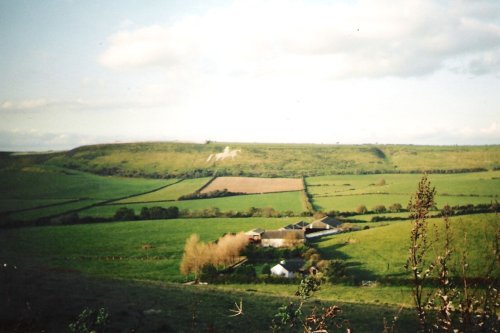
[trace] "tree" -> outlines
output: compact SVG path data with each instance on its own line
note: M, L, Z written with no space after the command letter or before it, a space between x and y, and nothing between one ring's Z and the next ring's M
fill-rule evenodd
M368 211L366 206L362 204L360 204L356 207L355 211L356 213L361 214L366 214L367 212Z
M386 212L386 207L383 205L376 205L372 210L377 213L382 213Z
M140 220L148 220L150 219L150 215L149 208L147 207L142 207L139 216Z
M262 268L261 273L266 275L269 276L271 275L271 266L267 263L262 266Z
M184 248L184 252L180 267L181 274L186 275L194 273L196 280L201 270L206 263L204 259L204 254L206 247L203 243L200 243L198 234L192 234L187 240Z
M395 203L389 206L389 211L394 212L400 212L402 209L402 205L399 203Z
M120 221L126 221L135 220L135 213L133 209L125 207L121 207L116 211L114 215L114 219Z
M239 256L240 252L245 248L248 243L248 237L243 233L236 234L238 235L227 234L217 240L217 242L205 243L200 241L198 235L192 234L187 240L185 245L184 252L180 267L181 274L186 275L193 273L196 279L204 266L209 265L217 266L230 264L234 263Z
M345 261L338 259L334 259L336 260L330 260L326 268L326 270L325 274L329 281L333 283L337 280L341 278L346 276L346 266L347 268Z

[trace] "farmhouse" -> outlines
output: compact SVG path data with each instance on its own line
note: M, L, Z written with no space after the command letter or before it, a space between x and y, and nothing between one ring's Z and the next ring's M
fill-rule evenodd
M265 231L261 236L261 245L264 247L282 247L294 245L304 243L305 239L304 230L274 230L272 231Z
M262 234L266 231L265 230L260 228L258 228L245 232L246 235L249 236L249 239L251 243L257 243L261 241Z
M288 278L292 278L302 273L302 268L304 265L304 261L300 259L290 259L288 260L283 260L278 264L271 268L271 274L276 276Z

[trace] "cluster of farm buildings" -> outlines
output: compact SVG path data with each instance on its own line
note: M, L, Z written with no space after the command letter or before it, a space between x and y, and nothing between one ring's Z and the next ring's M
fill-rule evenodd
M309 223L303 221L283 227L278 230L266 230L258 228L251 230L245 233L249 236L250 242L265 247L284 247L289 245L289 241L295 243L293 244L304 243L307 239L311 239L323 236L335 234L344 231L339 227L340 222L333 218L329 217L325 217Z
M265 247L283 247L305 243L308 239L312 239L324 236L336 234L345 231L341 226L339 221L330 217L325 217L309 223L302 221L297 223L288 225L277 230L266 230L258 228L246 232L249 238L251 243ZM271 274L278 276L289 278L296 276L299 272L304 263L302 260L292 259L294 260L284 260L271 268Z

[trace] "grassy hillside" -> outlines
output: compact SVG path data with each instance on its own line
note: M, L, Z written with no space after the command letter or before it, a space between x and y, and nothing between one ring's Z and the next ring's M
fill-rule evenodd
M354 211L358 205L364 205L370 210L377 205L384 205L388 207L395 203L399 203L405 208L421 176L416 174L381 174L379 175L343 175L312 177L306 178L306 183L314 205L318 210L329 211L333 210L342 211ZM489 204L500 196L500 171L485 172L458 174L433 174L428 177L438 191L436 199L437 207L441 209L444 205Z
M374 280L381 278L386 278L395 280L408 278L403 267L407 257L411 226L411 221L392 223L386 226L352 233L342 234L321 239L317 244L322 253L328 258L340 258L346 260L349 265L348 269L351 273L361 279ZM451 268L452 274L456 274L459 267L459 254L466 250L469 263L469 277L476 277L485 276L487 268L494 257L494 247L495 233L500 227L500 222L497 215L492 214L477 215L451 218L451 225L455 250ZM434 239L435 230L442 236L443 230L443 219L429 219L430 240ZM433 244L429 252L429 260L438 254L443 245L442 240Z
M167 177L197 177L217 175L278 176L288 177L307 175L355 174L366 173L420 172L426 170L445 172L452 172L476 169L491 169L500 167L500 146L411 146L389 145L317 145L214 143L205 144L167 143L140 143L97 145L80 147L67 152L39 158L38 162L102 174L115 174L128 176ZM222 152L226 146L242 151L235 157L217 161L207 158L212 154ZM16 164L13 160L23 158L24 163L28 157L4 155L0 157L5 161L1 165L11 166Z
M45 166L31 166L15 170L0 170L0 215L10 212L10 218L22 220L30 220L45 216L51 216L111 200L118 199L155 190L161 188L177 181L176 179L156 180L150 179L115 177L105 177L77 171Z

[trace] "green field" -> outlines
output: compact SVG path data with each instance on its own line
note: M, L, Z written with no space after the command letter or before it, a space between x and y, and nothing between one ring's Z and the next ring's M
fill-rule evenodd
M325 211L335 210L342 211L354 211L357 206L363 204L370 210L375 206L383 204L387 207L392 204L399 203L405 208L410 197L415 192L415 187L421 176L410 174L381 174L379 175L344 175L313 177L306 178L306 183L308 187L308 192L313 196L313 203L317 209ZM454 205L479 204L489 204L500 196L500 171L483 172L460 174L434 174L428 177L438 191L436 199L437 207L442 208L445 204ZM378 185L383 178L385 185Z
M193 193L199 189L207 183L211 178L186 179L176 183L154 192L117 201L114 203L132 203L143 202L162 201L166 201L177 200L180 196L189 194Z
M0 178L2 185L0 192L0 199L72 199L83 198L107 200L145 192L164 186L173 180L161 180L114 177L104 177L81 172L50 168L40 167L36 171L30 168L25 171L0 171Z
M78 201L41 208L13 213L9 214L9 217L16 220L27 221L35 220L42 217L50 217L81 209L87 207L104 202L101 200L78 200Z
M298 214L306 210L302 199L301 192L283 192L279 193L260 194L250 195L243 195L219 198L161 202L150 202L127 204L112 204L97 206L80 212L80 216L107 217L111 217L121 207L133 208L137 215L142 207L152 207L156 206L165 207L175 206L182 210L186 209L192 211L201 211L205 209L217 208L222 212L247 212L251 207L260 208L271 207L281 212L290 211Z
M82 172L43 166L32 166L17 170L0 170L0 181L2 185L0 189L0 213L10 212L9 217L18 220L33 220L43 217L56 215L102 202L126 197L151 191L175 182L175 179L162 180L116 177L105 177Z
M282 219L272 218L229 218L227 219L184 219L152 221L107 223L71 226L26 228L3 231L0 235L0 242L3 246L0 258L5 256L13 258L19 263L25 260L36 261L41 264L64 268L69 268L95 275L133 279L145 279L167 281L184 281L179 272L179 265L185 241L192 233L197 233L203 241L212 241L228 232L248 231L254 228L275 229L300 220L300 218L286 218ZM141 246L147 243L154 247L145 251ZM112 260L108 257L118 257L122 259Z
M349 270L355 275L367 280L375 280L381 278L389 278L395 280L409 278L403 269L407 256L411 225L410 221L406 222L394 222L387 226L365 230L354 233L347 233L323 238L317 243L319 248L328 258L344 258L350 265ZM500 221L495 214L483 214L451 218L454 244L456 251L454 255L466 250L469 262L469 277L478 277L485 276L488 262L494 258L493 245L495 237L495 232L500 226ZM430 226L431 240L434 229L432 225L436 225L441 233L443 224L442 219L429 219ZM431 256L437 254L442 243L435 243L430 251ZM456 274L458 267L457 256L453 262L452 273Z
M95 275L101 276L168 281L184 281L178 269L185 241L191 233L198 233L203 241L215 240L224 233L244 231L259 227L265 229L276 229L288 224L297 222L301 218L216 218L210 219L184 219L152 221L105 223L101 224L51 227L41 227L6 230L0 234L0 241L3 245L2 256L15 259L19 264L26 260L66 269L72 269ZM411 224L407 222L398 222L382 227L350 233L342 234L321 239L316 244L326 258L342 258L353 264L350 269L358 277L363 279L396 278L405 276L403 267L406 257ZM471 266L470 276L481 276L486 262L492 257L485 246L493 236L499 221L494 214L453 218L453 226L458 244L462 248L462 235L467 232L467 250ZM151 244L153 248L145 250L141 247L145 244ZM441 220L430 220L437 225L441 225Z
M425 170L443 171L452 170L492 169L500 166L500 146L423 146L401 145L331 145L223 143L196 144L164 142L165 143L139 143L96 145L80 147L67 152L30 157L22 156L1 155L0 166L10 167L32 163L40 163L108 175L112 174L136 177L146 176L159 177L185 177L190 178L216 175L251 176L268 177L272 176L295 177L305 175L313 176L339 174L383 173L404 172L421 172ZM213 162L206 162L210 154L222 152L227 145L232 149L242 149L236 158Z

